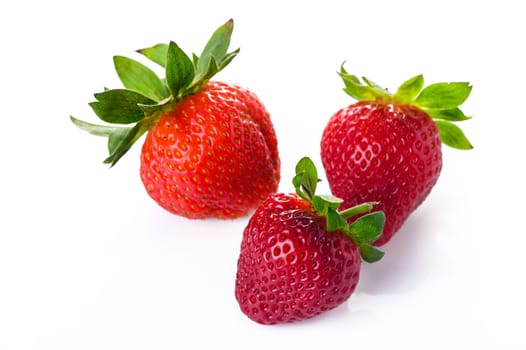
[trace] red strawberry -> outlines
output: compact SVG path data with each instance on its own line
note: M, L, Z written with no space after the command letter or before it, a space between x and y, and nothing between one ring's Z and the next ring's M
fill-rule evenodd
M420 75L408 80L393 94L364 78L365 85L356 77L347 73L342 66L341 75L345 84L345 91L359 102L342 109L333 115L324 130L321 142L321 156L331 190L337 196L344 199L343 208L351 207L360 202L374 200L379 202L378 209L385 211L386 223L383 235L374 245L380 246L388 242L409 216L426 199L439 177L442 165L441 143L460 149L472 149L471 145L461 130L452 123L468 119L458 107L466 100L472 90L470 84L462 82L433 84L423 89L423 77Z
M261 204L253 215L244 231L236 276L235 295L241 309L250 319L263 324L272 324L297 321L312 317L336 307L348 299L353 292L358 282L360 271L360 253L364 260L371 262L379 260L384 254L370 245L380 236L385 218L382 212L373 212L363 216L349 226L345 220L353 216L370 211L375 203L365 203L341 212L336 211L342 201L336 197L315 195L316 184L318 180L316 168L309 158L303 158L296 167L296 175L293 181L296 190L295 194L274 194Z
M138 52L165 68L165 80L161 79L151 70L137 61L121 56L114 56L115 67L125 89L108 90L94 95L97 101L90 104L97 116L111 125L95 125L70 117L77 126L95 135L108 137L109 156L105 161L113 166L143 134L147 133L141 155L141 178L149 194L157 203L170 212L190 218L218 217L223 218L235 218L246 214L277 189L280 177L280 163L275 132L268 113L256 95L241 87L209 80L235 57L240 50L227 53L234 22L230 20L215 31L205 47L200 57L194 55L192 60L174 43L156 45ZM110 124L133 124L128 127Z

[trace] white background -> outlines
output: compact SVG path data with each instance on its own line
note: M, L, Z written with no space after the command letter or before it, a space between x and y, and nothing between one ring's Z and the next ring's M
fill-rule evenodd
M128 1L120 3L108 1L4 1L0 7L0 153L0 349L156 349L291 348L316 349L339 345L346 348L433 349L455 348L524 349L525 302L524 269L524 149L524 86L526 79L524 40L526 27L519 1L303 1L298 3L282 1ZM386 258L374 265L364 265L359 285L350 300L335 310L305 322L268 327L255 324L240 312L234 297L234 278L242 231L248 219L191 221L166 213L146 195L138 174L140 144L110 170L102 162L106 155L105 141L74 128L68 115L91 121L97 120L87 104L102 87L121 87L113 68L112 56L118 54L140 59L133 50L174 39L187 52L199 52L214 29L232 17L236 21L231 49L241 47L241 54L215 79L242 84L257 93L272 115L278 137L282 166L281 191L293 191L290 182L296 161L307 154L320 166L319 142L324 125L334 112L351 103L336 72L344 59L349 72L366 76L392 90L407 78L423 72L427 82L470 81L474 89L463 111L475 117L461 125L476 149L466 152L444 148L444 170L433 192L385 248Z

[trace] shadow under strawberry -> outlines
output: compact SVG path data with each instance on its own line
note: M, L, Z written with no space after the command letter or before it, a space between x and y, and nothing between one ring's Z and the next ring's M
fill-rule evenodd
M432 273L434 269L434 262L440 257L435 243L439 234L439 229L433 229L435 218L430 210L423 210L419 210L406 221L399 231L396 240L392 240L382 247L390 252L382 261L376 264L363 264L362 269L363 273L359 285L356 290L356 294L362 294L382 295L406 293L417 289Z

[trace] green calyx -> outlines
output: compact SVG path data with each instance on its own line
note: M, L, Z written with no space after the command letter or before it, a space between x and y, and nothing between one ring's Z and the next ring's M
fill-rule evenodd
M424 79L422 75L418 75L409 79L400 86L394 94L366 78L362 77L363 82L354 75L347 73L342 64L339 74L343 79L345 86L344 91L358 101L385 101L401 105L407 104L416 106L428 114L435 122L438 128L442 142L450 147L465 150L474 148L461 129L453 123L471 119L458 107L463 104L471 93L472 87L469 83L465 82L437 83L424 87Z
M310 203L319 216L325 217L327 231L331 232L340 230L347 234L359 248L362 259L367 262L374 262L379 260L383 257L384 253L371 245L381 236L385 221L385 214L381 211L377 211L371 212L376 202L367 202L342 211L337 210L343 200L331 195L315 195L316 187L319 180L316 167L310 158L304 157L296 165L296 174L292 181L298 196ZM352 224L348 224L347 220L360 214L365 214L357 219Z
M158 44L149 48L136 51L165 69L165 77L160 77L149 68L135 60L121 56L114 56L113 60L115 68L124 88L118 89L107 89L94 95L96 101L89 103L98 118L110 125L101 125L85 122L70 116L71 121L80 128L94 135L108 137L108 147L109 155L104 161L112 166L123 156L140 137L155 125L163 113L172 110L177 103L186 97L196 93L217 73L227 66L238 53L239 49L227 53L233 29L233 20L231 19L217 29L207 43L200 56L193 54L191 58L183 52L176 43Z

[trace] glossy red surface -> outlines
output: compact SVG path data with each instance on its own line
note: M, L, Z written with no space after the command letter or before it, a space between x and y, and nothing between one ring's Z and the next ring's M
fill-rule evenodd
M366 201L376 201L380 203L376 208L385 212L386 222L383 235L375 244L382 245L389 241L409 216L426 198L437 181L442 167L441 141L436 124L425 112L413 106L380 102L359 102L338 111L329 121L323 133L321 144L321 157L332 193L345 200L340 209L350 207Z
M268 198L254 214L244 231L237 271L235 296L243 312L254 321L264 324L274 324L307 319L334 308L348 299L357 285L360 271L360 255L354 243L341 231L326 233L325 220L315 214L308 203L301 199L295 194L277 194Z

